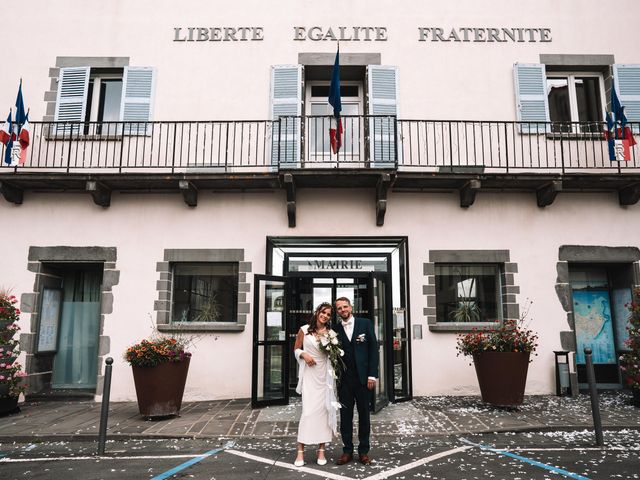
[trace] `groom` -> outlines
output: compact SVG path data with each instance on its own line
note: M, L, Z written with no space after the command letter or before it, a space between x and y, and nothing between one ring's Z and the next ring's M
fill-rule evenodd
M369 456L370 444L370 404L377 380L378 374L378 345L373 326L369 319L353 317L351 301L344 296L335 300L335 307L339 322L336 329L342 347L345 353L343 358L346 368L342 374L338 388L338 396L342 407L340 411L340 430L343 443L343 453L337 461L338 466L352 461L354 452L353 437L353 426L354 402L357 407L359 423L358 428L359 443L358 447L359 461L366 466L372 462Z

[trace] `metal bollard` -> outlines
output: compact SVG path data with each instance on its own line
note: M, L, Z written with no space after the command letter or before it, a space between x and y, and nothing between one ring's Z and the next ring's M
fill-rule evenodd
M599 408L599 402L592 359L592 350L586 346L584 350L586 362L587 377L589 385L593 418L596 438L596 442L598 446L604 446L602 427L601 418Z
M109 402L111 382L113 358L108 357L105 362L106 363L103 390L100 420L98 446L98 455L103 455L105 452L105 447L107 430L108 416Z

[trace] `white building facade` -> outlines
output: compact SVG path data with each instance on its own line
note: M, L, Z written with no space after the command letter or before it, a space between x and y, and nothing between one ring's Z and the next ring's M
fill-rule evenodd
M627 319L624 306L640 279L640 163L637 146L631 148L629 161L610 161L603 131L614 87L635 133L640 123L640 34L634 23L640 8L631 0L618 1L616 22L606 20L599 1L552 2L462 1L453 8L442 3L410 1L394 7L380 1L331 4L286 0L277 6L251 0L220 6L199 0L182 9L167 1L90 3L66 0L53 7L27 7L26 28L10 25L9 38L21 38L21 51L0 76L0 114L12 107L20 78L31 125L31 139L25 164L0 166L0 209L5 227L0 282L21 298L22 357L29 375L29 396L100 397L106 357L115 358L111 400L134 400L133 378L122 356L127 347L155 332L193 336L192 359L184 400L252 397L256 405L287 401L297 376L292 356L293 337L318 303L345 295L353 298L356 315L373 318L379 336L381 363L378 404L425 395L479 393L474 368L456 353L456 334L518 318L526 311L541 342L529 370L527 394L547 394L556 391L554 351L570 351L573 391L585 383L583 346L593 346L598 384L604 388L622 388L618 357L623 350ZM344 144L337 155L330 151L328 89L339 40Z

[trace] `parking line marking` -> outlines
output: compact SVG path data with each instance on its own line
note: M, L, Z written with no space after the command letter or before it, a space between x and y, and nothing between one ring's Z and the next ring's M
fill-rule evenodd
M211 456L224 450L224 448L217 448L204 453L198 456L159 475L152 478L151 480L164 480L185 469Z
M551 451L549 452L558 451L640 451L640 447L621 447L612 446L608 447L537 447L535 448L519 447L511 449L513 451Z
M83 456L71 457L67 456L61 457L47 457L25 458L0 458L0 463L22 463L37 462L60 461L98 460L116 460L161 459L171 459L192 458L196 458L200 456L199 454L174 454L170 455L150 455L128 456Z
M336 480L355 480L353 478L307 467L303 466L301 467L297 467L291 464L257 456L244 452L229 449L225 452L235 455L263 463L293 470Z
M402 465L380 473L367 477L363 480L379 480L387 478L390 476L395 475L439 459L448 456L464 451L474 448L471 446L462 446L432 455L405 465Z
M589 480L589 478L567 471L563 469L539 462L510 452L506 450L498 449L480 444L474 443L464 438L460 438L463 442L497 454L513 458L550 471L554 473L558 473L564 476L578 480Z

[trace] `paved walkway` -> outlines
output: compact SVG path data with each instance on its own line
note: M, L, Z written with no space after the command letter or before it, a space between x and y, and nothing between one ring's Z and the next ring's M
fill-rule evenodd
M483 404L479 397L418 397L410 401L390 405L371 417L373 436L398 435L444 435L468 433L577 429L593 429L590 400L586 394L576 397L528 396L522 406L516 409L495 408ZM108 438L253 438L296 437L301 404L296 398L290 405L252 410L248 399L185 403L179 417L150 421L140 417L135 402L111 403L108 430ZM0 417L0 442L13 441L95 439L98 433L101 404L93 402L47 402L24 403L19 413ZM604 429L640 428L640 409L632 406L629 391L600 394L600 407Z

